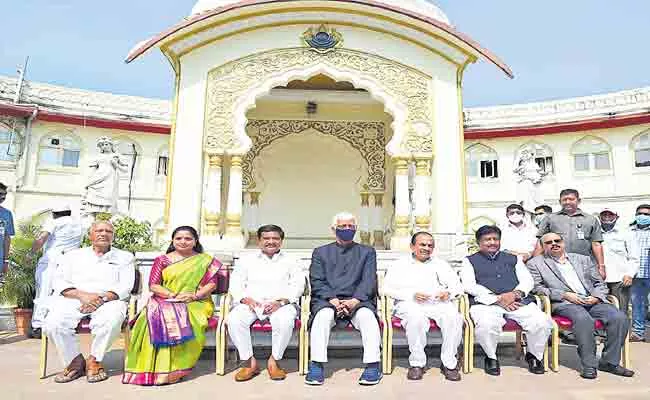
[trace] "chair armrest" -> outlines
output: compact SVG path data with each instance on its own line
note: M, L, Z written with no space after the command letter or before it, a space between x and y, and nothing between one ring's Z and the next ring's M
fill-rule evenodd
M620 309L620 304L618 300L619 299L612 295L607 295L607 300L618 309Z
M384 313L387 322L390 321L395 303L395 299L393 297L389 296L384 296Z
M130 295L127 311L127 322L129 323L135 319L137 314L137 308L138 296L134 295Z
M456 299L458 303L458 310L460 314L464 316L469 314L469 298L467 294L463 293Z
M535 295L535 297L537 302L545 313L550 316L551 314L551 304L550 297L549 297L545 295Z
M226 317L230 310L232 301L232 296L229 294L231 293L227 293L223 295L222 296L220 300L219 312L219 316L221 320L225 320Z

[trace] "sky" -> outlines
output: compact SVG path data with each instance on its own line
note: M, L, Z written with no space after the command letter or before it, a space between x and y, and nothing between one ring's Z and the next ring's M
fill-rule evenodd
M480 61L466 69L464 85L464 101L466 106L482 106L528 102L598 94L650 85L650 54L648 41L650 21L650 0L439 0L435 2L448 16L457 29L470 36L504 60L514 72L516 78L512 81L493 65L485 61ZM30 56L26 79L71 87L166 99L171 98L173 89L173 73L166 59L156 50L127 65L123 60L135 44L172 26L188 14L195 0L113 0L109 1L67 0L2 0L3 25L0 37L0 75L17 76L16 68Z

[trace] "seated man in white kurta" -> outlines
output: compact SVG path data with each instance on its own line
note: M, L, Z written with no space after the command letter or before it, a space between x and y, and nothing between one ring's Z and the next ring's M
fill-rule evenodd
M266 225L258 228L257 235L260 251L252 255L243 257L238 261L231 277L229 290L235 304L227 318L228 333L239 353L240 359L246 363L235 376L235 381L248 381L260 372L253 354L250 327L256 320L270 319L272 328L272 351L267 363L268 376L273 380L284 380L287 374L276 362L282 359L292 335L298 310L297 303L304 290L305 278L296 258L280 251L285 232L277 225Z
M409 361L410 367L407 374L409 380L421 380L427 360L425 350L430 323L428 319L433 319L441 330L443 341L441 352L441 370L446 379L458 382L461 378L458 368L457 351L462 339L463 319L454 300L463 292L459 278L447 262L432 255L434 244L433 236L425 231L412 235L411 246L412 254L397 262L388 269L384 281L384 291L386 295L395 298L394 314L401 319L406 334L410 352Z
M113 247L113 227L110 222L102 221L93 224L90 231L90 238L92 246L70 251L61 257L56 277L54 281L55 297L51 300L49 312L44 322L44 331L54 342L66 368L54 379L58 383L70 382L87 372L88 382L94 383L108 378L101 363L105 354L119 335L126 316L127 306L126 302L133 287L135 274L133 254ZM88 316L91 318L90 327L93 338L90 354L87 362L80 352L75 330L81 319Z
M536 374L544 374L544 367L542 363L544 350L552 328L552 319L543 312L535 302L535 298L530 294L534 285L533 278L525 265L519 257L500 251L501 230L495 226L482 226L476 231L475 236L480 250L464 259L460 274L464 289L470 296L470 315L475 324L475 337L485 353L484 371L490 375L500 375L500 366L496 355L498 340L507 319L515 320L526 333L527 345L526 361L530 372Z

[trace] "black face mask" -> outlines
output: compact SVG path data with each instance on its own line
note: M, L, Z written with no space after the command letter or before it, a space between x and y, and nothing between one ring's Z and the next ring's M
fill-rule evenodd
M601 226L603 230L603 231L608 232L612 230L615 227L616 221L612 221L614 222L610 222L604 223L606 222L601 222Z

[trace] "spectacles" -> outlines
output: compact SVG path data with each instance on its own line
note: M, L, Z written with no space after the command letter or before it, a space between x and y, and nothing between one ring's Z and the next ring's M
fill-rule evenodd
M356 227L356 225L352 224L346 224L344 225L336 225L336 229L355 229Z
M508 215L518 214L523 216L524 212L517 210L512 211L508 212Z
M563 243L563 239L553 239L555 240L550 240L542 242L546 245L555 244Z
M643 212L639 212L635 215L639 215L650 216L650 213Z

